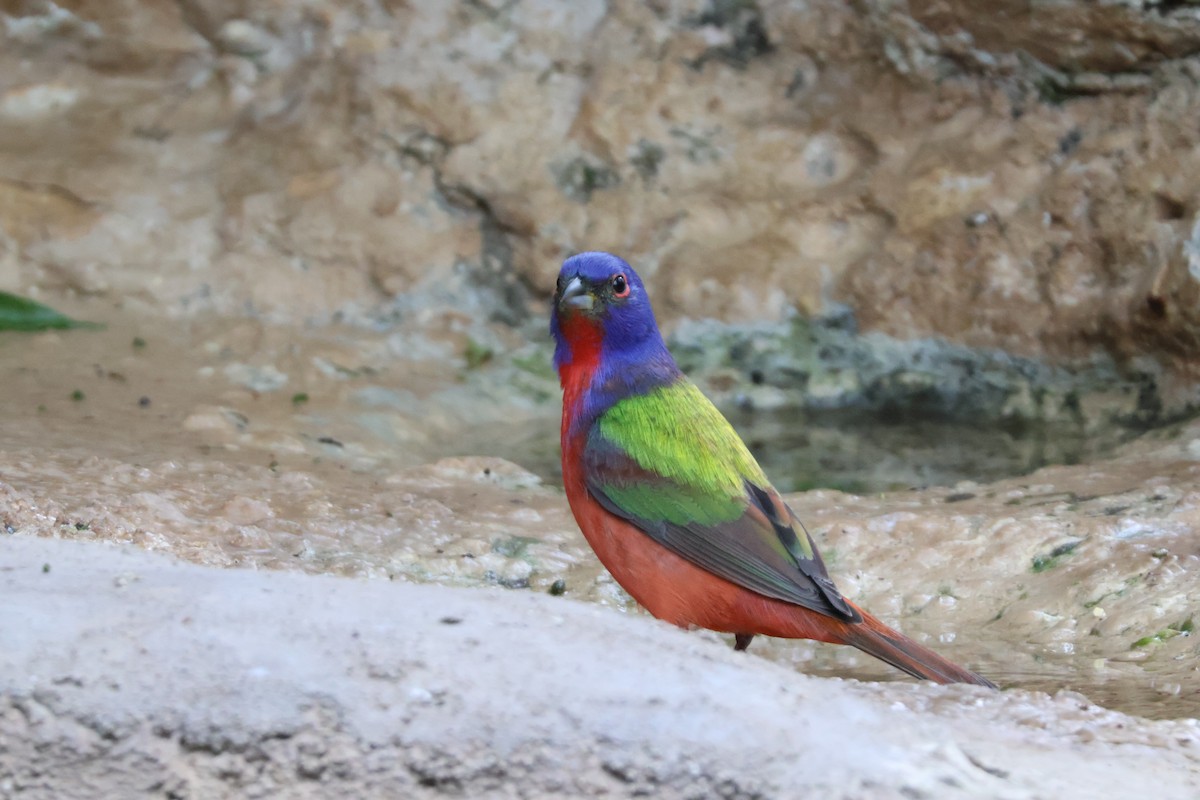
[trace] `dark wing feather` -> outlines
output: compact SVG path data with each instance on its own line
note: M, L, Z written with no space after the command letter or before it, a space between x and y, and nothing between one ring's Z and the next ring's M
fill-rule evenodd
M849 621L859 621L861 617L838 592L807 532L773 489L745 481L742 513L731 520L708 524L696 521L705 505L705 498L696 496L696 490L645 469L603 437L593 435L584 453L587 490L606 510L626 520L664 546L707 571L757 593ZM634 512L617 501L622 487L641 486L660 492L673 523L665 512L652 517Z

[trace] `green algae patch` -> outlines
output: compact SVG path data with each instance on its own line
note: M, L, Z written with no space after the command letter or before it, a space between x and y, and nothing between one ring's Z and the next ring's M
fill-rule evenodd
M1035 556L1032 561L1032 572L1039 573L1052 569L1058 565L1064 557L1070 554L1077 548L1081 541L1075 541L1066 543L1055 548L1047 554L1043 555Z
M1140 638L1133 643L1130 649L1146 648L1152 645L1162 643L1181 635L1186 636L1191 634L1194 629L1193 619L1190 617L1184 621L1172 625L1151 635Z
M102 327L95 323L76 320L37 302L5 292L0 292L0 331L20 331L29 332L83 328L96 329Z

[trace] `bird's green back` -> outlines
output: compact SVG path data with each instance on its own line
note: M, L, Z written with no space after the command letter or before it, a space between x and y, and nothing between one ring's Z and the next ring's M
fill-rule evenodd
M761 486L770 486L764 473L731 425L693 383L685 379L640 395L634 395L616 403L598 419L599 432L644 469L667 480L662 483L606 486L606 493L629 512L646 519L658 519L680 525L696 522L710 525L739 518L745 510L745 480Z
M600 416L588 437L583 457L587 490L606 510L630 522L659 543L711 573L756 592L848 620L859 618L832 583L811 539L770 484L762 470L731 425L693 383L685 378L618 401Z

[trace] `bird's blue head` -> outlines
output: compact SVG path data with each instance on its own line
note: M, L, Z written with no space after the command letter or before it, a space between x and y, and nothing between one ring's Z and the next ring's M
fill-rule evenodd
M636 391L677 378L679 371L664 345L643 281L623 259L604 252L585 252L566 259L560 271L553 303L550 328L556 344L554 363L561 377L566 380L564 369L588 371L587 380L597 391L620 391L620 383L627 391Z

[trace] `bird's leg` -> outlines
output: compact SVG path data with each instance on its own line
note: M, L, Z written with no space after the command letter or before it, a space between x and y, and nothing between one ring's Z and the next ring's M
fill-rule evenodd
M754 634L735 633L735 651L745 651L749 646L754 637Z

